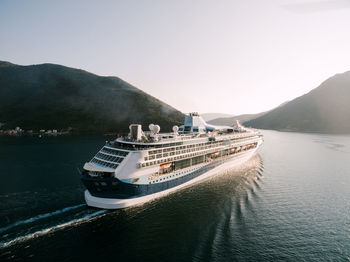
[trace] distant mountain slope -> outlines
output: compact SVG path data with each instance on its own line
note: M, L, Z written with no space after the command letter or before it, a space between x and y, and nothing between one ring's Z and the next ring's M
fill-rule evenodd
M258 117L266 113L267 112L261 112L263 113L253 114L244 114L236 116L230 117L217 118L210 121L208 123L215 125L221 125L232 126L235 124L236 120L238 120L242 123Z
M218 118L212 120L208 122L214 125L221 125L232 126L235 124L236 120L238 120L242 123L244 123L251 120L262 116L268 112L270 111L265 111L267 112L263 112L254 114L244 114L235 116ZM289 102L285 102L280 105L276 108L283 106Z
M220 118L224 118L233 117L233 115L232 114L218 113L204 113L200 114L203 119L207 122L208 122L214 119Z
M286 131L329 133L350 133L350 71L336 75L323 82L320 86L306 94L295 99L282 106L271 111L262 116L245 123L245 125L265 129L272 129Z
M26 129L58 129L71 127L79 131L94 132L119 131L128 131L129 123L139 123L143 124L156 123L160 125L163 130L170 130L171 125L183 123L183 114L177 110L116 77L101 77L85 71L53 64L46 64L26 66L15 65L8 62L0 62L0 122L6 124L5 128L12 128L16 126Z

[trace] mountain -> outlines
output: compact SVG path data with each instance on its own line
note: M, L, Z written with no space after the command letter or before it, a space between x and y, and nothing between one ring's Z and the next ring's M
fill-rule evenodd
M224 118L233 117L233 115L232 114L218 113L202 113L204 114L200 114L203 119L207 122L208 122L214 119L220 118Z
M19 126L23 129L31 129L35 130L44 129L66 129L70 127L77 131L86 132L127 132L130 123L139 123L147 126L151 123L159 124L163 130L171 130L171 126L182 124L184 117L182 113L159 100L149 95L117 77L103 77L81 70L54 64L46 64L23 66L12 64L8 62L0 62L0 123L6 123L5 129Z
M219 125L232 126L235 124L236 120L238 120L242 123L250 120L260 116L266 113L267 112L261 112L263 113L251 114L244 114L236 116L230 117L226 117L218 118L208 121L208 123L215 125Z
M223 117L210 120L208 123L215 125L221 125L232 126L235 124L236 120L238 120L242 123L246 122L259 117L265 114L270 111L265 111L267 112L263 112L254 114L244 114L236 116L227 117ZM282 106L289 102L285 102L280 105L277 108Z
M341 134L350 133L350 71L336 75L326 80L318 87L308 93L293 100L284 105L269 112L260 117L246 122L245 125L263 129L271 129L285 131L328 133Z

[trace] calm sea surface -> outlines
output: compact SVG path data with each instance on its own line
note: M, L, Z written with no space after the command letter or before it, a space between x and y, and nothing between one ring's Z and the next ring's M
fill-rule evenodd
M265 141L258 154L243 165L196 185L138 207L114 211L102 210L86 207L83 197L84 189L80 182L78 170L104 143L104 137L66 137L38 138L22 137L16 138L0 137L0 261L11 261L159 261L350 261L350 136L339 136L263 131Z

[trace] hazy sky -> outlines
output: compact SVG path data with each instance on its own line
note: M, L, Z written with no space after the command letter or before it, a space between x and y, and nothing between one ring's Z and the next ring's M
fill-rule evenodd
M222 112L235 114L259 112L273 108L281 103L306 93L334 74L350 70L350 0L218 0L212 1L178 0L168 1L164 0L87 1L32 1L0 0L0 59L23 65L36 64L50 62L83 69L101 75L111 75L120 77L128 82L184 112L194 111L205 112Z

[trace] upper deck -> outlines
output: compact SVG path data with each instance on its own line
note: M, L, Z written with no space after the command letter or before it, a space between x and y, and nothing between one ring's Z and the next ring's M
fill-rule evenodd
M171 147L190 144L194 144L199 143L206 140L211 141L221 141L231 139L238 139L256 136L261 134L255 130L249 130L244 132L232 132L226 133L220 132L216 132L200 134L179 134L177 135L173 133L163 133L158 135L157 140L152 141L152 140L142 142L133 140L126 137L122 137L115 139L117 140L107 142L108 145L119 149L134 151L141 150L147 150L157 148L162 148ZM147 135L151 132L143 132Z
M262 135L256 130L252 129L248 129L237 123L237 127L219 127L206 124L204 120L197 114L192 114L186 116L184 125L179 127L173 126L173 132L169 133L159 133L161 127L151 124L149 127L151 131L142 131L141 125L134 124L130 125L130 132L128 136L124 137L120 137L112 141L107 141L105 146L83 167L87 170L94 171L112 172L124 163L130 152L141 151L139 155L140 159L134 159L131 161L136 161L139 167L149 166L184 158L192 157L195 155L203 154L228 147L234 144L238 146L257 141Z

